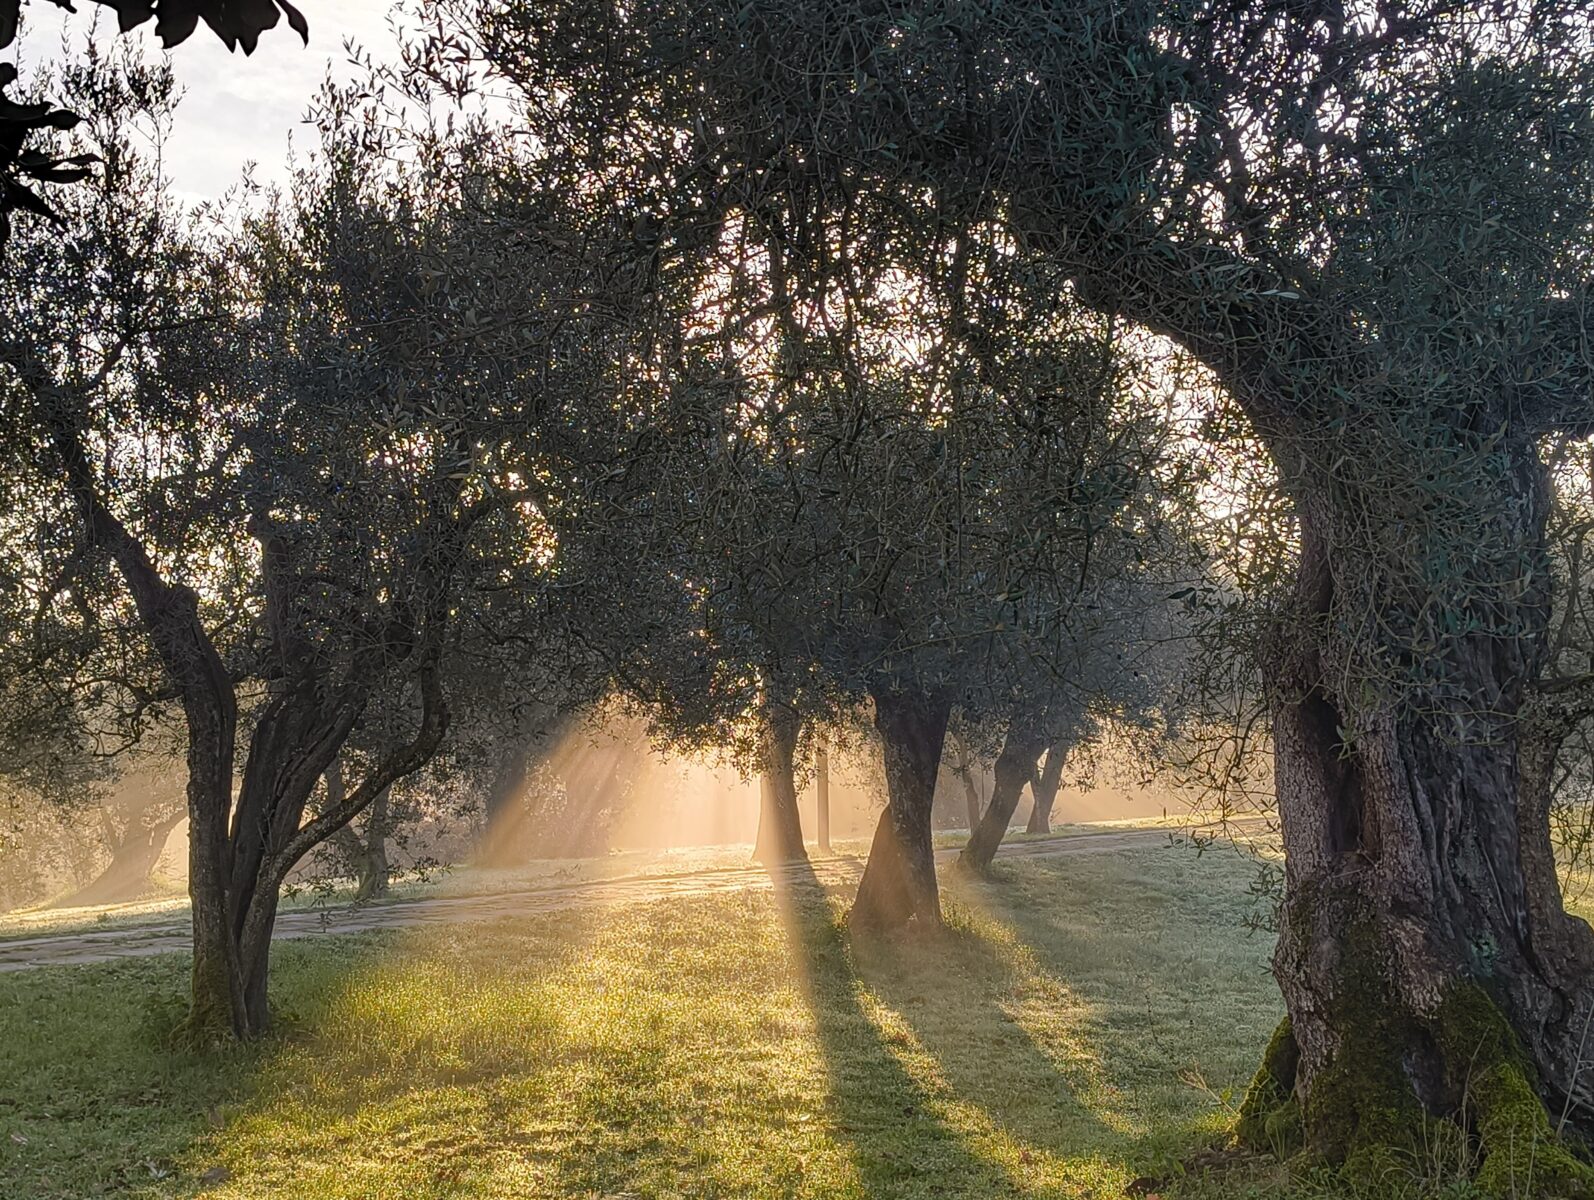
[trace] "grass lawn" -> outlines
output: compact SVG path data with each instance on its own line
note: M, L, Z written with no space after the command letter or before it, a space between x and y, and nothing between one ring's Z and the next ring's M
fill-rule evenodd
M1267 970L1268 940L1243 928L1253 867L1232 854L1152 848L1001 863L989 884L946 878L947 938L899 945L848 941L836 921L843 899L812 886L280 945L273 980L281 1032L261 1046L215 1054L173 1053L161 1038L180 1009L186 961L170 957L0 975L0 1195L9 1200L100 1195L330 1198L533 1197L1119 1197L1138 1175L1166 1176L1185 1154L1221 1133L1282 1007Z

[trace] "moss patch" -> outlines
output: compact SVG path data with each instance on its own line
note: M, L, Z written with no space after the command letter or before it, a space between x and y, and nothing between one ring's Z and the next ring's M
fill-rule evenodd
M1279 1023L1270 1039L1261 1064L1247 1089L1240 1110L1236 1133L1241 1143L1250 1149L1273 1153L1283 1159L1299 1149L1302 1143L1302 1124L1300 1108L1293 1095L1299 1056L1290 1020L1287 1014Z
M1488 1194L1501 1197L1529 1196L1573 1200L1594 1196L1594 1169L1576 1157L1556 1134L1536 1088L1535 1073L1512 1029L1495 1003L1478 986L1469 984L1454 988L1437 1014L1434 1027L1451 1076L1451 1087L1462 1096L1467 1117L1474 1121L1484 1157L1476 1182Z
M1557 1136L1537 1090L1535 1072L1503 1013L1479 986L1467 983L1454 989L1432 1018L1417 1019L1387 998L1384 986L1353 971L1342 994L1351 998L1335 1020L1343 1038L1335 1061L1315 1078L1304 1114L1292 1095L1299 1055L1288 1017L1277 1028L1242 1104L1236 1133L1243 1145L1286 1158L1305 1146L1327 1163L1338 1164L1337 1177L1356 1196L1398 1195L1411 1187L1442 1146L1461 1146L1462 1154L1440 1153L1441 1158L1482 1162L1469 1186L1480 1194L1505 1200L1594 1200L1594 1167L1582 1160ZM1408 1077L1399 1050L1430 1049L1439 1056L1457 1112L1443 1119L1427 1115ZM1364 929L1346 940L1349 946L1366 946Z
M1383 1176L1392 1156L1413 1156L1424 1143L1425 1115L1400 1056L1391 1049L1411 1047L1422 1039L1417 1022L1390 991L1373 921L1353 922L1342 940L1341 984L1330 1020L1342 1039L1331 1064L1315 1077L1304 1111L1308 1147L1333 1162L1342 1162L1358 1182Z

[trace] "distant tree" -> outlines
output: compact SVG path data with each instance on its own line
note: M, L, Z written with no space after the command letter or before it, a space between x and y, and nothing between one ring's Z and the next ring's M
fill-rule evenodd
M1161 395L1112 321L1055 301L1061 281L1014 257L1010 240L977 204L931 205L852 191L839 164L808 158L771 163L761 185L732 193L708 184L705 161L763 155L766 136L732 109L676 113L674 89L663 95L630 70L650 61L644 26L619 28L607 12L562 13L570 41L544 42L514 9L481 23L489 68L512 81L547 153L568 156L624 192L675 324L664 325L634 400L649 421L631 463L634 508L603 544L609 561L628 562L624 603L647 618L608 624L648 632L632 673L640 694L701 705L697 727L733 743L736 723L756 713L766 749L774 855L801 852L786 750L805 713L870 701L891 790L851 918L858 925L940 924L929 813L947 722L955 706L1001 705L1006 653L1062 663L1073 623L1099 602L1106 581L1159 573L1157 490L1181 485L1176 470L1159 479L1173 443ZM448 5L435 34L413 57L435 86L453 80ZM616 46L616 57L594 62L584 47Z
M1180 525L1169 518L1183 510L1188 517L1194 492L1183 485L1160 493L1161 521L1142 525L1133 541L1100 544L1096 567L1106 578L1093 589L1091 603L1072 612L1048 659L1039 660L1021 638L1004 647L1003 689L985 704L986 743L994 743L992 797L958 860L960 866L979 872L987 871L1015 813L1025 785L1033 787L1032 832L1045 832L1067 758L1075 747L1106 729L1147 733L1146 743L1159 739L1178 718L1175 709L1177 674L1183 659L1185 623L1171 596L1170 574L1183 561L1194 571L1193 556L1177 536ZM1162 569L1154 573L1136 572L1135 562L1157 561ZM1038 767L1044 753L1047 768Z
M948 733L947 765L956 777L963 791L968 828L972 833L979 824L985 803L981 781L978 777L981 765L980 756L971 743L967 730L959 730L954 722Z
M152 875L171 835L187 816L180 774L180 759L160 752L140 756L136 762L118 764L119 778L82 816L83 822L95 835L94 844L106 856L94 876L52 902L57 907L93 906L119 903L139 898L152 890Z
M1033 803L1025 832L1030 835L1051 833L1051 816L1064 771L1078 738L1072 730L1062 735L1045 750L1044 763L1033 764L1030 783Z
M723 394L704 364L701 382L684 382L674 401L698 415L663 427L701 430L677 443L666 475L689 483L670 522L692 530L698 555L671 567L698 585L705 650L751 646L742 671L770 689L803 678L806 694L871 702L891 792L851 918L858 926L940 922L930 836L930 809L947 721L956 705L972 710L1010 704L1019 663L1042 672L1073 670L1074 634L1088 609L1110 609L1110 585L1097 572L1128 580L1151 562L1152 480L1162 452L1155 425L1110 435L1087 412L1113 402L1094 390L1104 380L1099 356L1081 357L1076 395L1033 394L1015 377L1013 396L960 404L955 389L945 406L918 390L910 369L882 360L833 365L816 352L796 384L755 375L748 354L738 354L725 386L737 400L723 408L698 408ZM1050 438L1040 449L1016 435L1048 403L1059 408ZM788 779L796 715L785 716L778 775ZM654 516L672 493L663 484L649 495ZM1053 362L1045 368L1054 383L1066 368ZM842 381L863 376L861 396Z
M1071 697L1054 706L1016 707L1001 722L1001 742L992 762L993 785L989 804L971 829L971 836L958 858L959 865L977 871L987 870L1008 830L1025 786L1034 784L1034 801L1038 809L1042 802L1037 765L1043 753L1055 758L1060 769L1074 743L1080 736L1086 721L1079 711L1079 701Z

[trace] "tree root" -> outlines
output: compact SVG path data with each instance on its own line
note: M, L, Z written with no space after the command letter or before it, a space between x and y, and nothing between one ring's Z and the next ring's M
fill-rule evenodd
M1473 1184L1482 1194L1504 1200L1594 1200L1594 1167L1558 1135L1535 1085L1535 1074L1505 1016L1481 988L1469 983L1455 986L1431 1018L1415 1018L1387 1005L1338 1026L1346 1031L1335 1061L1316 1077L1304 1108L1295 1095L1298 1051L1288 1017L1278 1025L1242 1103L1235 1132L1242 1146L1284 1158L1305 1157L1330 1165L1358 1194L1383 1195L1397 1178L1409 1181L1440 1162L1470 1164ZM1421 1042L1434 1047L1443 1063L1445 1092L1452 1100L1450 1111L1437 1116L1425 1110L1403 1067L1399 1048Z

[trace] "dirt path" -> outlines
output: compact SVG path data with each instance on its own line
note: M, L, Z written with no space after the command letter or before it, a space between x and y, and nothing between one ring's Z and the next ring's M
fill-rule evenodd
M352 907L288 911L279 915L274 935L276 940L473 921L484 921L587 905L610 907L771 887L770 873L759 865L667 875L644 875L558 884L472 896L403 900ZM84 964L190 951L190 927L186 922L0 941L0 973L47 966ZM1096 853L1166 844L1170 830L1141 829L1072 835L1004 845L998 853L1003 858ZM812 872L823 883L845 883L859 878L863 860L847 856L813 860ZM937 851L937 862L947 866L959 851L950 848Z

